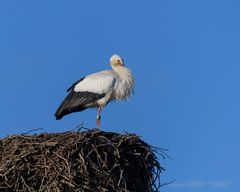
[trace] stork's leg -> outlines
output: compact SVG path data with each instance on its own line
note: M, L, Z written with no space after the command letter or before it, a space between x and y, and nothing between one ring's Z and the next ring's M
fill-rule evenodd
M97 113L97 119L96 120L97 126L100 130L100 123L101 115L100 117L101 108L99 106Z

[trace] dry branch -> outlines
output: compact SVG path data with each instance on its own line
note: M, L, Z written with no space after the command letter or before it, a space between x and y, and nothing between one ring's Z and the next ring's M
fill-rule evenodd
M0 192L15 191L39 191L60 192L58 191L98 192L115 192L127 192L131 191L142 192L147 192L158 191L160 185L159 178L162 168L157 160L155 153L155 149L143 141L136 134L120 134L109 132L100 131L95 129L81 132L77 131L72 131L61 133L45 133L34 135L19 134L10 136L0 140Z

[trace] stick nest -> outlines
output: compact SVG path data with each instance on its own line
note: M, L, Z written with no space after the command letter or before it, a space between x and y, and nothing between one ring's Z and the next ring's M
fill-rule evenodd
M155 154L157 150L146 143L134 134L120 134L109 132L99 131L101 130L74 131L70 131L62 133L45 133L32 135L22 134L14 135L0 140L0 192L15 191L37 191L62 192L66 191L70 192L74 191L79 192L133 192L150 192L159 190L160 182L160 174L163 169L160 165Z

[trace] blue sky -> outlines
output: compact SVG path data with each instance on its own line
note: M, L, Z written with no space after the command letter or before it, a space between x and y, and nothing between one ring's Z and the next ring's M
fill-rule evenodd
M240 189L239 179L240 165L239 142L240 129L240 92L239 88L240 80L240 5L239 1L224 0L207 0L195 1L191 0L173 1L159 0L145 1L141 0L67 1L58 0L48 1L0 1L0 80L1 96L0 103L1 127L0 138L10 134L25 132L35 128L42 128L47 132L62 132L73 128L82 122L87 128L95 127L96 110L89 110L68 116L59 122L54 119L54 113L59 104L66 95L66 89L76 80L87 74L101 70L109 69L109 57L114 53L120 54L125 60L125 64L132 69L136 79L136 88L135 93L131 100L125 103L111 103L102 112L102 129L106 131L114 131L119 132L126 131L138 134L152 145L170 149L169 154L173 159L161 160L162 164L167 169L162 176L162 181L177 180L173 185L164 187L161 191L172 192L196 192L200 191L213 192L234 192Z

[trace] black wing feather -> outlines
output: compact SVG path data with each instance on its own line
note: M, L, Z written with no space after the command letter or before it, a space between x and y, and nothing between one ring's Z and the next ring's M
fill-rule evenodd
M76 112L82 111L94 104L98 99L100 99L106 95L104 94L100 94L88 92L79 92L71 91L61 104L57 110L55 114L55 116L57 120L62 118L64 116L71 113Z
M71 85L72 86L68 88L67 91L68 92L74 88L76 84L77 84L82 81L85 77L82 77L82 78L78 80L74 83Z

